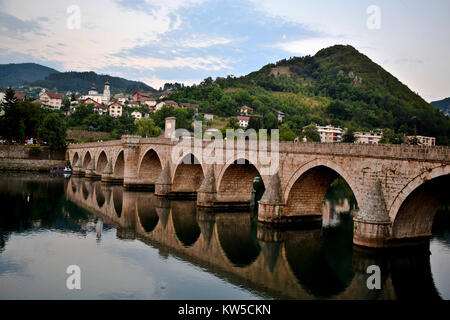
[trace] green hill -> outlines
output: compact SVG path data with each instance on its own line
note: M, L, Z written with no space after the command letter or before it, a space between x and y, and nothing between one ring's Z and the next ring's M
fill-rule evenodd
M54 69L48 67L33 63L21 63L19 64L0 64L0 87L15 86L19 86L31 82L38 80L45 79L49 75L53 73L58 73L58 71Z
M378 128L390 128L405 134L418 134L437 137L440 144L450 144L450 120L388 72L351 46L336 45L319 51L315 56L295 57L264 66L259 70L241 77L218 78L214 80L207 78L199 85L184 88L172 94L170 98L179 101L198 102L203 110L225 116L237 114L237 108L245 104L252 107L265 119L277 110L287 113L284 123L295 132L300 132L302 127L312 122L320 124L331 124L343 127L366 130Z
M100 75L92 71L90 72L65 72L50 74L43 80L38 80L31 83L30 85L44 87L53 91L64 92L68 91L77 92L87 92L93 85L98 89L102 89L107 81L111 84L111 90L113 94L123 92L131 94L137 91L151 92L156 90L142 82L127 80L123 78L106 75Z
M434 101L430 103L432 105L438 109L442 111L442 113L448 116L450 116L450 97L438 101Z

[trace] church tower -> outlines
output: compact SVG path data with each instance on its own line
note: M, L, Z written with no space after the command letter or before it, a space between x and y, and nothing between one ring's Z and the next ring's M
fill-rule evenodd
M106 82L104 87L103 96L103 103L107 105L109 102L111 97L110 88L110 83L108 82Z

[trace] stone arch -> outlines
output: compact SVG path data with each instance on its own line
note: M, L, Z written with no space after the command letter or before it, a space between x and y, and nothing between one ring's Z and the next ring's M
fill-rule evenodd
M261 247L256 239L256 228L252 224L252 216L247 213L227 213L216 217L217 234L218 236L220 246L225 255L234 266L242 268L251 265L258 257L261 251Z
M90 152L88 151L87 151L84 156L83 162L82 165L83 169L87 169L88 166L93 159Z
M157 153L154 149L150 148L150 149L146 151L139 164L138 177L141 183L155 184L162 170L162 166L160 158Z
M244 158L231 158L220 172L218 180L217 189L218 201L239 202L249 202L251 201L254 178L258 175L260 175L259 171L254 164L253 164L248 160Z
M72 167L74 167L78 161L79 160L79 156L78 152L75 152L72 158L72 162L71 163Z
M125 162L124 161L124 152L125 151L121 150L116 157L113 169L113 174L116 180L117 179L123 179L124 175Z
M327 191L330 185L337 177L341 176L351 189L356 199L358 206L361 202L361 197L355 183L349 174L338 165L331 161L322 159L315 159L303 165L292 175L287 184L284 193L284 198L286 202L285 215L303 215L308 216L321 215L322 204Z
M172 201L171 206L172 220L176 236L181 243L185 247L190 247L194 245L200 237L201 231L197 221L197 215L196 211L195 202L179 201Z
M122 214L123 202L123 188L118 186L114 186L112 189L112 196L113 206L116 214L118 218L121 218Z
M176 167L173 177L172 184L172 192L192 193L196 193L200 186L204 178L204 173L203 168L200 162L197 157L193 154L189 153L182 158Z
M108 159L105 151L102 150L99 155L97 159L96 170L96 172L101 175L106 166L108 162Z
M94 188L95 192L95 196L97 204L99 208L102 208L106 200L105 196L102 189L101 183L97 182L96 181Z
M440 205L442 198L447 195L446 191L450 182L450 165L444 165L426 171L417 176L413 179L398 193L389 209L389 217L392 223L392 237L397 239L427 237L431 235L431 230L435 214Z
M159 217L157 213L156 208L155 198L154 194L149 195L145 194L138 197L137 200L137 210L139 222L144 231L148 233L152 232L156 227L159 221Z

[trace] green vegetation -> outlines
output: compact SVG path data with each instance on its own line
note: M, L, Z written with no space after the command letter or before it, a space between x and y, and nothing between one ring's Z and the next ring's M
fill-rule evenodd
M144 137L156 137L160 135L161 135L161 129L155 125L152 119L148 118L143 118L139 120L134 121L137 127L137 131L136 134L141 136Z
M94 85L101 93L107 80L111 85L111 89L112 93L118 93L122 92L132 94L137 91L146 92L151 92L156 90L141 82L128 80L118 77L114 77L107 75L99 75L94 72L61 72L59 73L54 73L50 74L43 80L38 80L29 84L32 86L36 86L48 88L51 91L55 90L60 92L71 91L86 92Z
M379 128L391 128L395 133L416 134L437 137L437 144L449 144L450 130L450 120L393 76L351 46L337 45L320 51L314 56L296 57L282 60L274 64L269 64L257 71L238 78L232 76L214 79L208 78L198 85L182 88L170 95L170 99L181 102L186 101L199 104L203 112L208 112L222 116L234 116L238 114L238 108L243 105L251 106L256 113L264 117L265 128L272 128L277 126L272 116L277 109L287 114L284 121L295 134L301 135L302 128L310 123L322 125L328 124L358 130L373 130Z
M57 73L57 70L33 63L22 63L18 64L0 64L0 87L14 86L18 86L38 80L44 79L49 75L53 73Z
M39 128L39 135L40 139L46 141L50 149L57 150L64 150L66 143L66 126L64 120L56 113L51 113L46 116L42 122Z

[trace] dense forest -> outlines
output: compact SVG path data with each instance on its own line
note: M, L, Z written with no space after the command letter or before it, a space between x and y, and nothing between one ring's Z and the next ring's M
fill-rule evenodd
M273 117L277 110L286 113L284 125L297 134L305 126L313 122L321 125L330 124L354 130L392 129L399 134L416 134L437 137L437 144L450 145L450 119L424 100L388 72L351 46L336 45L319 51L315 56L295 57L264 66L260 70L241 77L208 78L198 85L181 88L169 96L172 100L198 103L204 112L209 112L223 116L237 115L239 106L246 105L251 106L262 118Z
M122 93L132 94L137 91L142 91L146 92L155 91L155 89L141 82L128 80L123 78L106 75L99 75L94 72L63 72L59 73L54 73L49 75L43 80L38 80L29 84L32 86L36 86L48 88L50 91L65 92L69 91L85 93L94 85L100 93L101 91L102 93L105 82L109 82L111 86L111 91L113 94L118 93Z
M48 67L33 63L22 63L18 64L0 64L0 87L19 86L31 82L38 80L45 79L49 75L53 73L58 73L58 71L54 69Z

